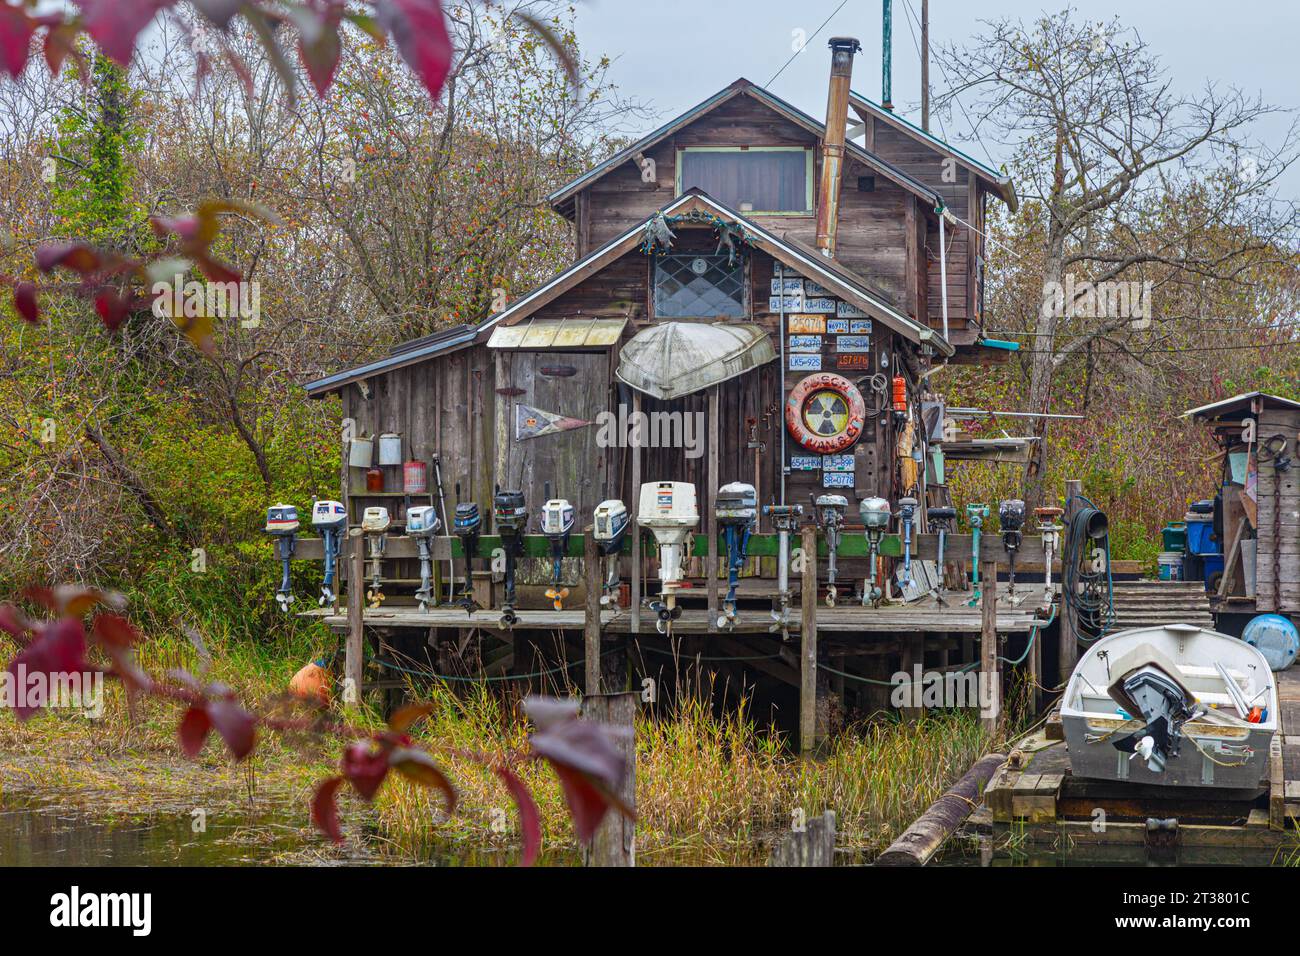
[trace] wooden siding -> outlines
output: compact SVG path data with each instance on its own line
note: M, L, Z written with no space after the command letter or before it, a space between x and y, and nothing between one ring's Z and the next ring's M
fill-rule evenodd
M1256 577L1257 611L1300 612L1300 465L1294 465L1286 471L1278 472L1267 462L1262 462L1258 470L1257 493L1258 507ZM1300 411L1274 409L1261 411L1257 431L1261 441L1280 433L1294 439L1300 424Z

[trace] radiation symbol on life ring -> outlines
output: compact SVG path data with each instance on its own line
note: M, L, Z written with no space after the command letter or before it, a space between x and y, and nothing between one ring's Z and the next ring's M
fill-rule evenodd
M788 396L785 409L786 425L791 435L805 449L826 454L840 451L852 445L862 433L865 419L865 403L859 390L847 379L834 373L816 373L806 377L796 384Z

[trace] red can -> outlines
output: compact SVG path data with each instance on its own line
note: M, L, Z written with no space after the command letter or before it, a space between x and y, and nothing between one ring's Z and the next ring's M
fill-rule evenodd
M903 375L895 375L892 380L893 410L899 412L905 412L907 408L906 383Z
M407 494L415 494L427 492L427 467L425 462L412 460L406 462L403 467L403 491Z

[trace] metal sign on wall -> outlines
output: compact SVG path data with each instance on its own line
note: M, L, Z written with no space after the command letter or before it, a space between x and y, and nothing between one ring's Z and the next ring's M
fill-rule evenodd
M792 371L820 371L822 367L822 358L821 354L790 354L788 368Z
M788 352L820 353L822 349L822 337L818 335L789 335L788 340Z
M827 321L824 316L813 314L794 314L786 317L787 329L789 333L822 334L827 331Z
M871 349L871 343L870 336L864 335L838 335L835 340L837 352L842 353L869 353Z

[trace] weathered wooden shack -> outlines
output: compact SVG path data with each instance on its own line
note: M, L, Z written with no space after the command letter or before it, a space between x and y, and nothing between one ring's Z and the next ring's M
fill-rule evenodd
M942 403L928 375L945 362L998 362L1006 353L983 348L983 224L989 198L1016 207L1011 180L849 90L855 40L835 39L825 124L745 79L738 80L552 193L548 202L575 227L575 262L481 321L404 343L390 354L308 384L311 396L340 395L343 415L357 435L400 434L405 458L436 463L449 505L455 486L489 515L494 487L520 488L537 514L547 485L574 504L582 527L602 499L620 498L634 511L640 482L663 480L693 482L699 491L703 534L689 573L708 580L709 617L683 623L681 633L713 633L718 563L712 496L723 482L754 483L760 501L808 504L811 495L834 489L852 501L841 575L868 578L855 501L868 496L919 498L918 528L925 530L925 506L948 503L942 481ZM858 606L820 615L817 627L847 642L828 651L817 695L857 674L887 675L892 664L930 660L947 667L951 650L972 660L972 637L991 628L1025 634L1033 615L1008 609L990 621L965 605L920 612L902 620ZM336 611L328 619L341 628L417 629L435 645L450 632L462 647L486 638L506 641L499 672L527 670L519 642L547 632L560 649L591 623L566 609L527 616L512 637L459 610L401 611L398 598L380 610L365 610L354 595L348 618ZM770 639L770 659L751 654L747 673L790 687L801 686L800 666L763 619L744 644L730 634L712 637L714 653L737 655ZM367 490L363 470L349 467L344 448L340 488L354 526L368 504L410 505L399 489ZM632 605L604 629L638 638L646 565L636 531L624 565ZM666 380L648 385L633 357L727 334L735 348L668 353ZM680 430L631 441L624 424L639 411ZM760 562L742 594L771 595L772 551ZM411 548L394 547L392 579L409 580ZM848 139L850 105L863 122L863 143ZM865 633L882 638L869 647L851 643ZM436 555L460 554L447 538ZM584 576L574 565L575 602Z

